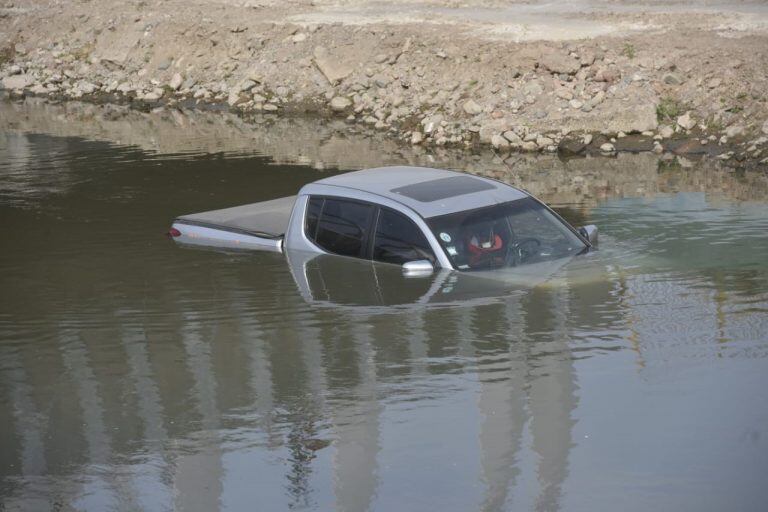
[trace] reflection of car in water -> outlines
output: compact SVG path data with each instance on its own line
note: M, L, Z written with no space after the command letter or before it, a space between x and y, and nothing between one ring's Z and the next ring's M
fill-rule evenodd
M431 273L435 268L465 271L488 271L561 261L589 250L597 240L597 227L589 226L576 230L549 208L525 192L495 180L445 170L410 167L389 167L354 172L323 179L304 186L298 195L254 204L179 217L174 222L170 233L179 243L227 248L258 249L287 253L301 251L313 254L330 254L403 266L407 273Z
M367 261L352 261L327 255L298 251L288 251L286 255L291 273L302 297L307 303L318 306L346 306L361 307L360 311L371 313L386 311L393 307L410 309L435 306L472 305L491 303L519 292L525 292L555 275L571 258L564 258L530 265L519 268L507 268L482 272L465 273L442 269L430 274L422 274L415 278L404 278L399 267Z

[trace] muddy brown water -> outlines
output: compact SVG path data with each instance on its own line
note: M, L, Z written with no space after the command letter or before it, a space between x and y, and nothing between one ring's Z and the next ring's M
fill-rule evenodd
M406 280L398 269L322 258L311 262L269 254L204 251L177 247L162 235L175 215L288 195L305 183L352 166L317 170L306 165L276 164L270 156L242 149L217 151L193 139L179 152L19 130L0 132L0 291L0 510L458 510L765 510L768 497L768 194L743 175L660 166L649 173L658 190L636 171L620 187L611 185L622 161L594 159L584 185L560 194L564 177L543 171L521 177L524 186L548 192L547 200L576 223L595 222L601 229L600 252L574 261L531 286L509 286L448 275ZM380 154L382 165L394 161L390 154Z

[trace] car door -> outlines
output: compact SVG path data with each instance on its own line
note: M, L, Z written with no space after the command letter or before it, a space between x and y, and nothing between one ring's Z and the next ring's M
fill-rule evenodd
M308 201L305 223L305 235L319 247L328 253L400 265L409 261L426 260L435 265L437 259L432 248L420 228L405 215L390 208L362 201L346 198L313 196Z
M392 209L383 206L378 209L376 226L373 232L371 258L376 261L401 265L409 261L426 260L435 265L436 257L429 243L420 228L408 217Z
M360 258L368 258L369 235L376 211L376 206L370 203L349 199L333 197L311 197L309 201L305 223L305 233L309 239L322 249L330 253L345 256Z

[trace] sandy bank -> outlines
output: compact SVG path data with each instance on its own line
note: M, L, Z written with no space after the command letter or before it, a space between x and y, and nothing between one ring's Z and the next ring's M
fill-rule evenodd
M177 0L32 2L23 0L0 7L0 60L3 86L14 94L33 94L76 99L90 97L130 103L142 108L196 103L217 104L246 115L317 112L383 132L409 145L465 148L485 143L500 153L528 152L612 154L622 150L699 154L740 166L768 165L768 7L759 2L648 2L640 6L622 2L588 2L402 1L383 3L360 1L230 1L184 2Z

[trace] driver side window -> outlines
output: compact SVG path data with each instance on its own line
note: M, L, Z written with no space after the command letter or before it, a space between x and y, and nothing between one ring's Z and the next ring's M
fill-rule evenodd
M434 266L436 257L420 228L405 216L387 208L381 207L375 232L372 258L377 261L401 265L406 262L420 260L429 260Z

